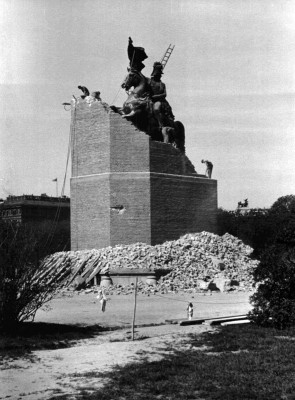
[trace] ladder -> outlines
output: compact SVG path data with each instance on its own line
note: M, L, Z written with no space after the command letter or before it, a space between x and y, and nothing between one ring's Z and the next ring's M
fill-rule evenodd
M170 43L163 57L160 62L162 65L163 69L164 69L170 57L175 46L176 45L172 45Z

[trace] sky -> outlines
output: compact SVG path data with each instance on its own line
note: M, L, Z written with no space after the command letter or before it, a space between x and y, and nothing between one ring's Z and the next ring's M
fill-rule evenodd
M81 94L77 86L82 85L93 91L100 90L103 102L121 106L127 97L121 86L129 61L127 55L128 36L132 37L134 45L144 47L148 56L142 74L151 76L153 62L161 59L170 43L176 46L165 68L162 80L166 84L167 98L177 119L184 124L186 132L186 152L198 172L204 174L205 168L200 159L210 160L214 164L212 177L218 181L218 206L227 209L235 209L238 202L248 198L250 207L270 207L279 197L295 193L295 41L295 1L288 0L47 0L0 0L0 196L47 193L54 196L56 192L56 184L53 179L58 178L59 195L65 177L70 128L70 115L61 104ZM70 195L70 165L66 177L65 195Z

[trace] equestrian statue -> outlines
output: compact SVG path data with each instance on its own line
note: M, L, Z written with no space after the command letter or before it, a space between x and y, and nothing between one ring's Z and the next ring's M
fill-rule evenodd
M132 39L130 37L127 52L130 63L128 69L128 73L121 86L127 92L128 96L122 107L120 108L113 106L111 107L114 111L119 112L122 116L133 123L138 129L143 131L150 135L153 140L170 143L184 153L185 151L185 132L183 124L179 121L176 121L170 105L166 99L167 94L165 85L161 79L165 64L162 62L155 62L153 66L153 70L150 78L145 77L141 72L144 67L143 61L147 58L145 51L142 47L134 47Z

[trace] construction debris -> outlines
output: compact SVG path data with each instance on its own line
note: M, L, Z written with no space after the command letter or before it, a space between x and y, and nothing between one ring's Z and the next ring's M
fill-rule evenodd
M152 246L141 243L137 243L130 245L121 245L99 249L53 253L42 261L41 269L35 277L35 281L41 279L47 282L54 280L61 282L66 286L73 285L77 288L92 284L93 280L100 282L100 276L110 273L114 270L125 269L142 269L149 270L154 273L165 272L155 285L148 285L143 282L138 282L138 291L148 294L184 291L191 292L211 290L227 291L236 290L248 290L253 288L252 271L258 266L258 261L251 258L252 248L246 245L239 239L229 234L221 236L206 232L183 235L180 239L166 242L160 245ZM108 288L109 293L124 294L132 293L134 289L134 284L128 285L113 285Z

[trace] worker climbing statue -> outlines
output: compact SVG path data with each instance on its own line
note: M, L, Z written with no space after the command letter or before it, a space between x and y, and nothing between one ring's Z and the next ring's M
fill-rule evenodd
M162 141L166 143L170 143L182 152L185 153L185 133L183 124L179 121L175 121L172 109L166 98L167 94L165 85L161 79L164 68L174 48L170 45L161 61L154 62L151 78L146 78L141 72L144 67L143 61L148 57L143 47L134 47L132 39L130 37L127 52L129 60L128 74L121 86L125 89L128 95L127 99L124 103L122 108L112 107L113 110L118 112L125 118L129 120L139 129L150 135L153 140Z

